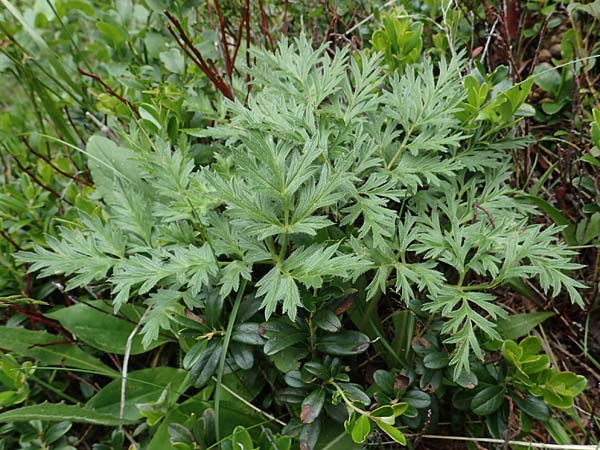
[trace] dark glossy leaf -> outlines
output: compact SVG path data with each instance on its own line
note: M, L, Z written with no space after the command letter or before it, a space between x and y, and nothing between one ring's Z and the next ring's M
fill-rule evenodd
M544 402L544 401L536 397L530 395L523 399L516 395L512 397L516 405L524 412L533 418L540 421L545 422L549 420L551 416L551 412L547 405Z
M302 370L308 372L308 374L315 376L322 380L327 380L330 376L329 370L321 363L314 361L310 361L305 363Z
M432 369L440 369L448 366L450 359L448 354L443 352L430 352L423 358L423 363L427 368Z
M267 341L264 346L264 351L266 355L273 355L301 342L306 342L308 337L306 332L302 330L297 330L289 332L267 332Z
M379 389L383 392L389 396L394 396L394 387L395 379L394 375L390 372L386 370L379 369L374 372L373 377L374 381Z
M251 369L254 364L254 347L246 344L239 343L235 343L230 346L230 352L233 357L235 362L241 369L246 370Z
M347 397L352 401L359 402L366 406L370 405L371 401L369 397L362 389L359 385L351 383L339 383L339 385L345 392Z
M362 353L369 347L370 343L369 337L362 333L355 331L345 331L335 334L329 334L319 338L316 346L318 351L334 355L349 355Z
M320 421L316 421L302 426L299 438L300 442L300 450L312 450L314 449L319 438L320 432L321 430Z
M231 337L232 341L238 342L251 345L263 345L265 342L264 338L260 335L260 324L256 323L244 323L235 325Z
M203 387L210 379L217 367L222 351L222 346L220 341L212 340L198 359L193 365L190 370L190 378L195 387Z
M336 314L332 311L327 309L322 309L315 314L314 321L315 325L319 328L326 331L335 333L340 330L342 325L340 320Z
M425 392L415 389L411 389L406 394L402 396L402 400L407 403L413 407L418 409L422 409L429 408L431 404L431 399L429 395Z
M285 374L284 378L288 386L296 388L302 388L306 385L302 379L300 371L296 370L292 370Z
M300 419L302 423L307 424L312 423L320 414L324 404L325 398L325 389L319 388L314 390L306 397L302 403L301 411L300 415Z
M471 407L473 412L478 415L483 416L490 414L497 410L501 406L504 401L505 390L504 386L495 385L493 386L486 386L477 392L471 401Z

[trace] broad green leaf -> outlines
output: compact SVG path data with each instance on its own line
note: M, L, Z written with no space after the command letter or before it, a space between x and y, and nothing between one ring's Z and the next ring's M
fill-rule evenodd
M247 430L242 426L236 426L233 432L232 437L232 441L233 449L238 450L253 450L254 448L253 442L251 437Z
M535 327L554 315L552 312L532 312L512 315L505 319L499 319L497 323L497 330L504 339L510 339L514 340L525 336L531 332Z
M497 410L501 406L504 401L505 387L500 385L494 385L492 386L488 386L478 391L471 401L471 408L474 413L481 416L489 415Z
M0 423L15 422L37 420L55 422L59 422L66 421L78 423L85 423L99 425L115 426L129 424L133 421L124 419L119 419L118 415L116 416L99 412L92 409L61 403L51 403L45 402L40 404L14 409L0 414Z
M141 181L139 177L142 172L141 164L136 160L136 153L127 148L119 146L109 139L102 136L97 135L89 138L86 148L86 153L88 156L88 166L92 174L97 192L105 199L112 199L115 181L124 181L130 184L132 189L146 194L149 198L153 198L153 191L147 184Z
M148 445L147 450L164 450L172 448L170 441L168 428L171 423L184 423L193 415L200 417L205 410L212 408L212 403L203 399L205 394L201 393L176 406L169 411L166 417L162 420ZM254 413L239 409L239 402L234 402L222 401L220 407L220 420L223 436L230 436L236 426L243 426L247 428L253 425L264 422L264 417L255 415Z
M571 246L575 246L578 245L574 226L568 218L559 210L544 200L542 198L530 195L522 195L518 197L525 202L534 205L538 207L553 220L556 225L564 227L562 228L561 233L567 244Z
M325 390L321 388L317 388L310 393L302 402L300 418L302 423L307 424L312 423L320 414L325 401Z
M334 355L350 355L364 352L369 346L371 341L365 334L355 331L344 331L334 334L329 334L322 337L317 341L317 350Z
M167 70L173 73L179 74L183 74L185 70L185 61L183 56L180 50L176 48L172 48L167 51L161 52L160 55L160 59L163 64Z
M551 412L547 405L544 402L544 401L536 397L530 395L523 399L516 395L512 397L518 407L523 411L535 419L540 421L545 422L549 420L551 416Z
M448 366L450 359L448 354L443 352L429 352L423 360L423 364L430 369L440 369Z
M364 443L371 430L371 425L368 416L362 415L356 420L351 431L352 440L356 443Z
M79 348L76 343L70 344L64 344L65 336L53 335L44 331L35 331L14 327L0 326L0 347L20 355L36 359L42 364L60 366L82 369L98 374L114 377L119 376L119 373L88 353Z
M187 374L184 370L168 367L156 367L130 372L127 377L125 411L125 419L137 420L143 417L135 405L139 404L157 401L164 390L168 387L169 391L168 399L173 402L184 392L188 385L184 382ZM121 379L115 379L96 394L86 403L86 407L105 414L119 417L120 405Z
M72 334L78 339L101 351L119 354L124 354L128 338L144 312L144 308L126 304L121 307L118 315L114 315L111 307L100 301L94 301L87 304L81 303L49 313L47 316L58 321ZM131 354L135 355L143 353L168 341L161 335L146 348L142 344L142 335L136 334L132 341Z
M402 400L407 403L411 406L418 409L423 409L428 408L431 404L431 397L425 392L415 389L410 389L403 397L402 395Z
M315 314L314 321L316 326L321 329L327 331L335 333L335 332L339 331L342 325L340 320L334 312L328 309L322 309Z
M381 422L377 422L377 426L396 442L404 446L407 444L406 438L402 432L393 426Z

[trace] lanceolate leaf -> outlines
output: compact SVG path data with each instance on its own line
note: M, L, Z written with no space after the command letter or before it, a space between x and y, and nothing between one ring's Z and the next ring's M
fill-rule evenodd
M14 409L0 414L0 423L27 421L36 420L56 422L64 421L101 425L114 426L130 424L132 420L121 419L117 416L98 412L92 409L61 403L51 403L45 402L40 404Z
M34 358L42 365L62 366L86 370L95 373L113 377L118 376L119 373L88 353L79 348L76 343L64 343L66 337L59 335L55 335L42 331L35 331L5 326L0 326L0 348L12 351L20 355Z
M106 303L99 301L94 301L87 304L77 304L46 315L56 320L78 339L102 351L119 354L124 354L127 341L136 324L141 318L145 308L131 305L125 305L121 308L119 316L113 315L112 307L107 307ZM133 339L131 349L132 356L147 351L142 344L142 337L136 334ZM151 343L149 350L166 342L165 338L160 337Z

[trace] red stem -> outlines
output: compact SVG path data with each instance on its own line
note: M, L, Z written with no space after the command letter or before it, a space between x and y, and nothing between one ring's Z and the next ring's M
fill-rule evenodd
M116 98L124 104L130 108L137 118L141 117L137 109L129 100L118 94L105 82L101 78L101 77L96 74L88 72L82 68L78 67L78 71L80 74L90 78L96 81L103 86L106 91L111 95Z
M69 173L64 171L58 167L48 158L42 154L34 150L29 144L26 138L22 137L22 140L28 149L32 153L43 160L55 170L61 174L77 182L77 183L84 184L88 186L93 186L93 184L87 181Z

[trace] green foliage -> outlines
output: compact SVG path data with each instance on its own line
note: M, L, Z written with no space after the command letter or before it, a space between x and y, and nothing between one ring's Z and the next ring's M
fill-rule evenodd
M537 397L542 397L549 406L560 408L568 408L573 406L573 399L584 391L587 385L586 377L569 372L562 372L549 367L549 357L540 353L542 345L540 339L536 337L530 337L523 340L518 344L511 340L504 341L503 350L503 355L509 366L507 377L511 379L519 389Z
M19 119L5 115L0 126L10 154L22 173L14 177L3 159L0 221L8 232L0 272L1 303L16 312L0 333L3 348L13 353L2 357L0 406L26 405L0 414L9 423L0 434L65 447L78 441L68 434L72 423L140 426L127 436L146 448L290 449L298 440L302 449L352 447L388 438L406 446L406 431L426 429L447 415L455 425L479 415L492 437L506 438L514 404L521 412L524 434L536 419L558 436L562 428L551 420L551 407L569 411L586 386L583 377L551 367L536 338L513 341L529 334L553 313L510 314L503 300L509 291L536 292L584 306L581 283L571 276L579 268L572 245L594 241L599 222L594 215L577 227L559 210L536 195L528 196L512 187L510 158L533 141L517 132L520 119L536 113L527 102L535 85L551 93L561 112L571 75L555 85L556 68L514 84L508 68L500 65L490 73L478 61L471 64L451 39L463 17L443 2L425 2L423 14L389 13L371 39L372 50L352 51L347 47L316 46L303 34L272 46L263 27L265 48L240 46L236 67L230 68L218 32L194 35L194 42L216 71L221 57L232 99L223 101L205 75L170 39L156 2L97 5L91 2L55 2L54 10L27 9L23 17L9 1L1 0L22 29L1 21L29 45L5 51L8 66L50 117L58 139L46 133L44 120L37 118L44 136L32 136L25 152L9 132ZM81 65L106 77L117 94L89 89L68 74ZM108 115L98 134L88 139L77 137L87 110ZM176 1L183 30L198 30L207 19L196 10ZM109 436L102 431L97 449L124 448L124 434L117 430ZM45 42L53 33L49 20L62 26L54 48L74 53L65 63ZM537 206L557 224L547 227L531 218ZM90 25L89 42L69 31L80 23ZM371 387L365 380L365 364L375 368ZM132 360L128 374L115 355ZM75 125L60 113L64 105L75 117ZM351 11L343 1L336 13L342 17ZM82 371L81 378L61 376L64 371ZM49 392L53 403L40 403L41 392ZM40 367L35 373L25 358L34 359ZM241 12L226 10L227 22ZM40 65L22 64L33 55ZM594 151L583 160L594 166ZM61 336L40 330L52 326ZM293 3L290 14L304 7ZM34 280L25 270L47 280Z
M422 30L423 26L422 22L412 20L406 17L406 11L400 10L396 13L390 13L383 16L383 28L375 31L371 39L371 43L374 50L383 54L388 70L392 71L404 68L406 65L416 63L420 58L423 45L422 35Z

